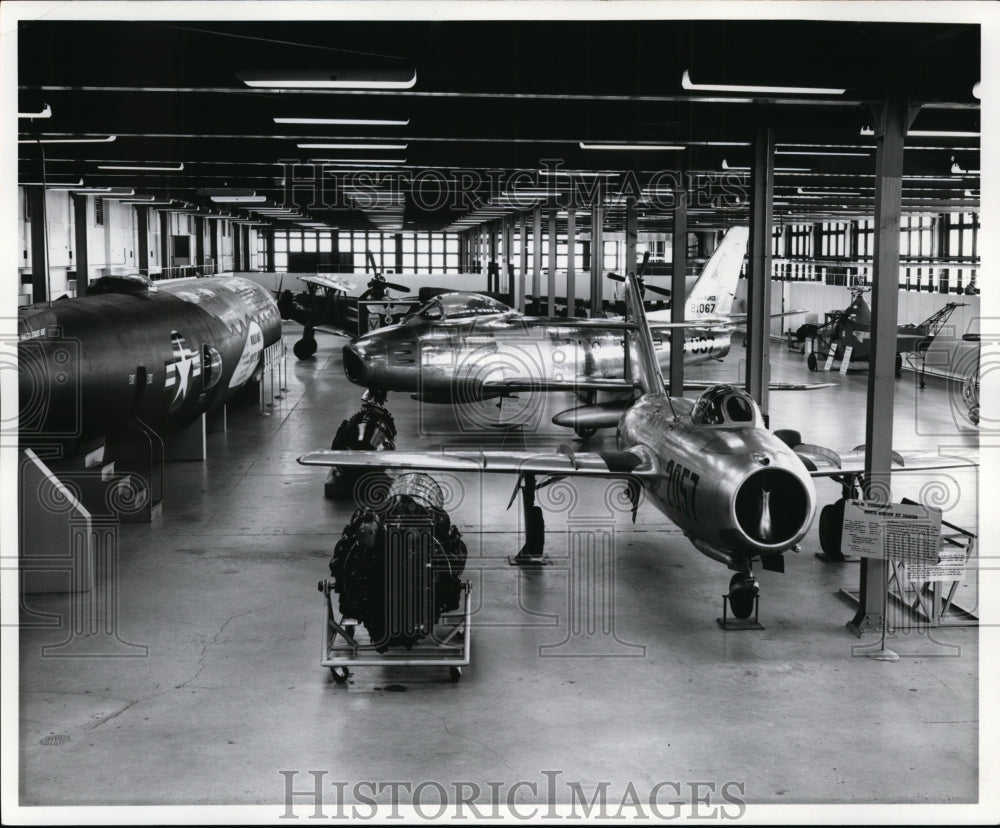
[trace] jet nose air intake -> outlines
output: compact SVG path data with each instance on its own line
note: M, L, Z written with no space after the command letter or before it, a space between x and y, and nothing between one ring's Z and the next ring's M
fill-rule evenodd
M363 356L355 344L346 344L343 349L343 363L346 376L351 382L360 384L364 382L367 370Z
M783 544L792 540L802 532L811 516L811 496L797 476L786 470L772 467L758 470L744 480L738 490L735 502L735 515L740 528L753 543L767 546Z

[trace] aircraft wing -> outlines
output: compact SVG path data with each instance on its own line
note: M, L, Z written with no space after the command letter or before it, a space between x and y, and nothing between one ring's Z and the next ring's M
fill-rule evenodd
M862 474L865 469L865 452L863 447L841 454L821 446L801 444L794 447L794 451L802 458L813 477L847 476ZM957 455L945 455L929 451L892 451L891 472L909 472L946 469L951 468L971 468L980 465L977 460Z
M354 284L343 279L337 277L318 275L308 275L299 277L304 282L328 289L347 293L354 289Z
M571 392L588 390L599 391L633 391L636 386L621 379L593 379L585 377L571 377L563 380L543 378L511 378L483 381L480 386L487 391L506 394L529 392L567 391Z
M357 332L352 332L344 329L323 325L318 325L313 327L314 331L345 337L351 339L357 337Z
M785 391L816 390L836 385L836 383L828 382L802 383L782 382L771 382L768 386L769 390L774 391ZM719 384L721 380L706 381L696 380L689 380L685 379L684 386L684 390L705 390Z
M316 451L297 458L301 465L396 470L531 474L606 478L613 477L657 477L660 473L654 458L638 450L590 452L574 452L566 446L555 452L494 451L424 452L389 451Z

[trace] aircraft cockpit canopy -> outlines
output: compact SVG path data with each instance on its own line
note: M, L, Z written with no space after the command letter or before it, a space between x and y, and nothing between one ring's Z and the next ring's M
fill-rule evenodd
M762 420L758 406L751 396L742 390L730 385L716 385L704 392L696 403L692 411L692 421L697 425L708 425L729 427L756 426L762 425Z
M501 302L486 296L470 293L453 292L435 296L408 317L404 321L436 321L508 313L511 309Z

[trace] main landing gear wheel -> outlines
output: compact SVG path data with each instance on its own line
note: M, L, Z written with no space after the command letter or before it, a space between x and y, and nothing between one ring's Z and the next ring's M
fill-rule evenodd
M346 667L338 667L332 666L329 668L334 681L338 684L342 684L346 683L350 675L350 670Z
M759 585L756 578L751 573L735 573L731 580L728 598L733 615L740 620L747 620L753 612L756 598L759 593Z
M596 434L597 428L595 427L579 427L574 430L575 432L582 441L588 440Z
M817 357L812 351L807 357L807 366L810 371L818 371L818 366Z
M293 347L293 352L298 360L304 360L314 355L318 349L318 345L315 339L303 339L296 342Z
M901 354L897 353L895 356L895 374L898 378L901 374L903 361Z
M842 543L842 528L844 516L844 500L840 499L834 503L824 506L820 512L818 534L821 548L828 558L843 560Z

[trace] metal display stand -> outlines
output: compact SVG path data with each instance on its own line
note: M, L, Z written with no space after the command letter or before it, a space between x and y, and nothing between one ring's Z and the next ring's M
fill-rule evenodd
M766 628L759 623L759 595L754 597L754 611L753 618L741 619L728 616L728 594L722 594L722 603L723 611L722 618L717 618L716 621L722 629L729 631L756 630L763 630Z
M925 578L919 571L915 573L908 571L905 564L892 562L892 576L889 581L889 596L907 606L916 618L932 627L965 626L978 626L978 617L974 612L953 603L962 578L947 579L935 577ZM963 568L975 552L976 535L942 522L957 533L950 535L941 535L945 545L961 551Z
M361 666L447 666L452 681L460 681L462 668L470 663L471 627L470 582L463 582L461 607L458 612L442 615L433 632L410 649L377 652L363 626L355 620L338 615L333 603L334 586L331 578L319 582L319 589L324 595L324 617L321 666L329 668L332 676L338 684L346 683L351 668Z
M941 520L941 526L951 531L941 533L942 551L948 550L939 564L916 565L890 560L890 570L887 582L887 594L890 599L906 607L915 618L929 627L977 626L979 621L975 612L953 603L962 578L958 570L966 571L970 559L975 555L977 535L947 521ZM839 595L856 604L860 602L859 590L841 589ZM902 504L914 505L915 501L902 497Z

